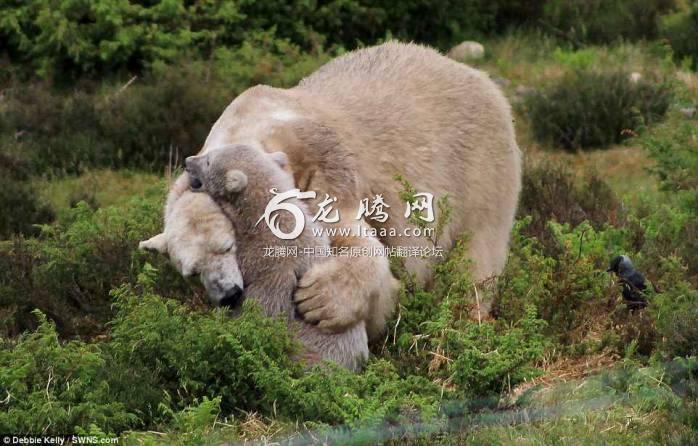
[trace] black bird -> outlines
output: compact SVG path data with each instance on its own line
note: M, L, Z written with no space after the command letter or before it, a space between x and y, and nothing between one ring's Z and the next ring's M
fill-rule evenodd
M607 272L614 272L618 277L622 286L622 294L626 304L630 310L637 310L647 307L647 300L644 294L646 287L645 277L638 271L634 267L629 257L625 255L621 255L612 259Z

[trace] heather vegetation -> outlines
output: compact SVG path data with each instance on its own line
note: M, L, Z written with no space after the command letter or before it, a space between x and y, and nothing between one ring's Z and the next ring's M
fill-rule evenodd
M698 112L698 3L663 0L445 1L368 2L361 0L314 2L53 1L0 1L0 433L74 433L121 437L126 444L208 444L266 438L361 444L381 442L428 444L694 444L698 439L698 409L696 379L698 348ZM497 282L473 283L466 254L467 237L438 265L431 289L418 288L397 261L393 269L401 281L400 304L383 339L373 344L366 369L356 375L329 365L306 370L291 359L297 348L283 321L265 317L250 303L238 318L210 308L198 280L183 278L162 258L136 250L138 242L160 230L168 176L186 156L197 152L218 115L236 95L258 82L287 88L337 54L389 38L414 40L445 50L465 39L478 39L486 49L485 57L471 62L498 82L514 106L519 143L526 157L523 188L507 266ZM647 309L629 311L615 278L606 271L611 257L626 253L648 280ZM480 300L492 301L492 317L475 312Z

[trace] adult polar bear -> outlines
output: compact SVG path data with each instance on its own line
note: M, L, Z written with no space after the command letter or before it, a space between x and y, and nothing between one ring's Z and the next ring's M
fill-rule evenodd
M381 194L388 205L388 220L383 223L366 218L359 221L364 227L395 228L397 235L413 225L405 217L405 204L398 196L403 187L394 180L395 174L400 174L419 192L432 193L436 198L448 194L452 216L438 242L447 251L461 234L470 234L469 246L476 281L500 274L507 256L508 244L521 185L521 155L516 143L510 106L496 85L482 72L449 59L430 49L419 45L393 42L351 52L330 62L289 90L258 85L244 92L229 105L213 127L200 153L223 145L240 144L256 146L268 152L285 151L297 188L317 192L316 204L328 195L338 199L332 206L339 211L340 221L330 226L351 228L352 236L332 236L333 246L429 246L426 238L391 235L377 239L365 234L357 237L357 210L360 200ZM330 331L341 331L363 319L373 336L381 330L395 305L384 290L394 286L387 259L380 256L336 257L308 271L299 281L295 299L304 318ZM187 193L188 180L185 174L171 187L164 226L176 226L167 216L186 213L186 209L178 209L180 196ZM431 261L408 257L406 267L422 282L429 282ZM186 257L188 249L169 244L170 256ZM201 240L218 236L207 233Z

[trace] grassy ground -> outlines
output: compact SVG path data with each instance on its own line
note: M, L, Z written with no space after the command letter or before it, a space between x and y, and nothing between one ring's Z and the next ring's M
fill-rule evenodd
M669 72L681 86L687 97L698 97L698 74L683 69L677 71L668 63L667 49L658 42L640 43L622 43L611 46L590 46L577 51L560 48L560 42L543 35L515 33L486 42L487 53L485 58L473 64L484 70L502 85L515 110L518 142L526 158L533 163L548 161L559 162L570 166L572 171L581 174L593 171L598 173L614 190L618 195L633 203L640 195L655 198L657 190L656 178L647 171L654 165L643 149L631 140L624 144L596 150L571 153L540 144L532 135L530 123L520 105L524 96L553 82L572 70L614 66L622 67L630 72L637 72L646 77ZM676 106L670 111L668 120L679 121L685 118L676 111Z
M134 196L136 196L142 191L160 182L158 175L124 170L118 171L103 169L89 171L80 176L74 176L57 179L35 179L35 185L41 201L48 203L58 210L69 208L78 201L83 200L100 207L104 207L123 204Z

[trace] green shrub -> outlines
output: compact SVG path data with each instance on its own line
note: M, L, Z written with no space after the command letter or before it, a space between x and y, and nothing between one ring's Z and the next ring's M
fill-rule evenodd
M59 340L53 324L49 322L43 314L36 312L39 323L37 330L23 336L15 342L0 340L0 387L7 396L0 410L0 431L21 434L35 434L39 432L68 433L95 423L107 432L119 432L135 424L136 416L126 410L123 404L113 399L109 384L104 378L104 371L110 367L97 346L74 341L63 345Z
M498 282L493 310L498 317L510 321L517 321L526 317L528 304L534 306L539 317L547 322L547 332L564 344L573 344L583 341L588 334L603 327L604 321L608 321L618 300L620 289L610 286L610 276L605 273L609 260L615 253L624 251L626 243L624 231L609 227L598 231L585 222L575 227L550 221L548 225L556 245L554 252L549 255L537 239L522 234L525 227L532 219L528 217L516 223L509 261Z
M683 279L683 266L677 258L667 258L660 262L661 274L657 284L659 291L654 297L651 309L656 320L657 330L661 337L660 352L666 359L672 359L676 357L698 356L698 327L696 323L698 319L698 291Z
M607 225L620 226L625 225L626 215L620 201L603 179L595 173L589 173L577 178L571 169L561 164L544 162L537 164L525 163L522 188L518 211L519 217L531 216L531 222L523 227L524 234L537 238L547 249L548 253L558 252L554 248L556 243L548 225L549 220L576 226L587 220L597 231Z
M696 214L669 203L660 204L644 202L639 205L628 221L628 228L632 249L637 251L639 265L652 277L659 277L660 271L658 259L680 256L686 267L686 278L695 283L697 270L694 264L696 257L696 242L691 237L698 226ZM668 202L671 197L666 197Z
M698 333L695 322L698 317L698 294L695 289L698 284L698 237L698 175L695 171L698 167L698 131L692 123L676 116L641 137L641 142L655 162L652 170L658 177L663 194L661 204L646 200L641 201L628 220L628 230L633 247L638 253L636 258L638 266L656 286L658 291L653 297L650 309L655 322L659 340L658 353L666 358L697 354Z
M447 48L465 36L493 29L496 17L500 22L512 20L512 10L529 10L518 1L491 2L455 0L444 2L368 2L361 0L337 0L319 3L300 1L282 2L271 0L232 3L219 1L205 2L186 2L181 0L141 2L129 1L120 2L94 1L48 2L40 0L5 3L1 6L0 35L12 59L32 67L43 77L56 77L71 81L84 74L93 75L122 70L132 71L174 61L189 51L196 57L208 58L217 48L236 48L255 33L273 31L281 38L307 49L324 44L354 47L360 43L370 43L383 38L389 33L403 39L431 43Z
M444 392L437 386L419 375L400 377L389 363L380 360L371 362L363 373L356 374L329 365L307 371L291 359L297 348L288 333L286 320L265 317L259 308L247 302L241 315L234 318L222 311L195 312L180 304L152 293L153 273L145 271L139 283L141 291L129 286L119 287L113 294L117 310L108 336L87 345L76 340L61 344L53 325L40 314L37 331L5 343L0 353L0 387L13 395L0 407L0 428L3 432L52 433L74 432L92 425L101 432L121 433L128 428L153 429L172 424L194 423L191 417L197 414L209 420L212 411L235 415L237 410L254 411L292 421L313 421L321 423L370 423L403 422L407 416L427 419L435 416L438 403Z
M34 171L38 173L49 172L57 174L78 174L90 167L135 167L148 168L167 165L171 153L189 155L197 152L204 140L210 127L232 96L223 95L219 84L207 83L202 69L196 70L194 66L183 66L176 72L163 73L161 77L148 78L145 83L133 85L121 92L106 96L90 90L79 90L69 93L55 92L42 85L19 87L10 94L10 103L3 115L13 131L21 131L22 135L16 144L29 156Z
M229 411L234 407L271 412L274 399L285 396L275 386L287 390L281 377L289 378L300 369L290 359L294 348L283 321L264 317L258 309L246 308L242 318L232 319L222 311L207 313L193 312L172 300L164 299L149 292L139 293L125 286L113 291L118 311L111 324L110 342L102 347L117 364L140 371L148 371L145 377L162 396L177 397L170 403L175 410L181 410L203 396L211 398L222 397L224 410ZM144 408L142 401L133 401L130 406Z
M45 224L53 220L54 213L51 207L39 201L35 189L28 180L28 169L25 163L12 157L7 156L0 152L0 207L4 210L0 215L0 239L6 239L13 235L22 234L28 236L36 235L39 231L35 225Z
M0 34L7 43L7 49L13 58L34 67L40 75L67 78L74 78L82 74L99 74L121 69L136 70L163 62L173 62L193 49L196 55L207 57L213 48L229 45L236 46L243 42L249 33L275 28L281 37L290 38L297 44L310 45L313 31L304 23L312 9L307 2L298 1L281 3L271 1L231 4L227 2L193 2L156 0L151 2L119 2L95 1L47 2L39 0L3 4Z
M525 102L525 106L531 121L535 137L540 141L572 150L606 146L617 143L639 132L646 126L662 118L669 106L672 95L670 85L664 82L657 82L641 79L636 82L631 81L629 74L621 71L610 72L578 71L568 75L534 95L529 96Z
M387 352L400 366L401 371L426 370L430 378L451 386L462 396L484 398L499 394L509 385L514 385L537 374L532 365L541 358L549 342L542 335L545 323L536 317L535 310L531 307L521 319L510 325L491 320L480 323L472 319L477 292L469 274L470 262L467 257L467 243L460 242L449 254L447 259L436 268L434 290L427 291L416 288L403 290L397 320L388 325L395 328L389 335ZM485 294L486 286L478 292Z
M682 121L676 124L670 123L657 129L642 140L643 145L653 159L657 161L657 165L652 170L659 178L663 190L670 192L689 193L698 189L698 138L698 130L693 122L687 121ZM698 205L696 209L698 213Z
M215 77L228 88L232 88L235 94L242 92L247 87L259 84L271 85L276 87L287 88L294 86L304 77L310 74L330 59L333 53L324 52L321 48L315 48L311 51L303 51L288 40L276 38L274 32L257 32L250 35L239 47L233 48L222 47L215 49L212 56L214 61L211 68Z
M648 39L655 38L658 32L659 17L674 6L675 0L549 0L545 2L543 20L547 31L552 32L579 46L585 43L608 43L621 39L631 40Z
M98 111L93 97L84 91L78 91L71 95L54 94L44 83L8 90L6 107L2 110L2 117L8 127L8 131L18 136L14 142L8 144L4 150L24 153L33 171L41 173L50 169L68 173L79 173L87 166L98 164L113 150L105 149L99 133Z
M121 206L93 210L84 202L65 213L64 220L53 226L45 226L39 239L16 239L4 243L0 249L0 334L13 335L37 326L31 312L38 308L56 322L58 332L65 336L82 335L88 336L99 332L112 315L110 289L123 282L135 283L147 255L136 249L138 242L151 236L161 230L162 186L156 186L145 192L146 198L135 198ZM157 282L157 290L189 300L201 295L200 288L191 288L165 260L157 258L156 266L163 271Z
M429 329L442 330L437 332L441 336L431 341L436 351L454 359L444 370L463 394L473 397L480 397L493 393L504 393L509 386L514 386L541 373L533 366L536 361L540 360L549 344L543 335L545 322L538 318L534 307L530 306L525 317L508 327L491 323L479 323L463 320L449 328L429 327Z
M97 126L100 140L105 147L99 152L110 158L95 161L94 165L106 167L118 167L125 166L150 169L168 165L170 157L182 159L195 154L200 150L211 127L231 100L246 87L246 83L226 85L207 74L207 68L203 63L184 63L174 67L165 67L144 78L142 82L105 98L94 97L99 114Z
M2 151L23 153L34 173L78 174L92 167L160 169L172 160L180 160L199 151L212 125L235 96L251 86L260 83L289 87L311 72L330 56L322 52L301 54L299 48L286 41L275 38L273 33L260 33L253 36L236 50L217 49L211 61L185 61L172 65L155 65L149 74L118 85L108 83L100 88L87 82L72 90L57 90L43 83L13 83L7 91L4 107L0 108L1 130L8 137Z
M586 48L573 51L567 51L557 47L553 54L553 60L557 63L571 70L587 70L593 68L599 59L599 52L594 48Z
M692 2L692 4L686 9L664 17L661 23L661 36L668 40L674 52L675 57L680 60L690 60L690 64L694 69L698 69L698 39L695 38L698 33L698 3Z
M692 257L693 242L685 236L692 231L695 214L681 207L682 197L668 196L663 204L642 200L638 208L628 213L621 227L603 226L595 228L585 221L576 227L549 221L542 237L538 232L530 233L527 228L534 218L528 215L515 226L508 263L498 282L493 310L497 317L509 321L518 321L525 317L527 305L534 305L538 316L548 322L547 332L564 345L575 345L581 342L593 348L611 347L621 354L628 348L645 356L656 352L667 357L695 355L696 336L695 323L698 304L693 266L678 254ZM620 253L629 255L636 266L648 279L648 288L645 293L650 303L649 309L630 314L623 304L618 285L611 286L611 275L605 272L609 259Z
M694 285L698 284L698 130L694 124L681 119L677 122L670 121L658 127L640 141L656 163L652 170L659 179L661 187L667 199L663 206L656 207L646 206L638 210L639 219L637 223L641 228L637 231L642 234L641 239L647 250L655 251L665 258L676 253L682 258L687 266L689 277Z
M72 82L85 75L93 77L110 73L141 72L161 63L171 63L185 55L206 59L220 49L235 50L257 33L273 32L276 36L302 48L335 47L353 48L374 43L387 37L430 44L445 50L465 39L505 30L520 25L538 25L547 2L528 2L520 0L496 0L400 1L335 0L322 2L262 0L231 3L222 1L194 2L170 0L108 2L104 0L70 2L31 0L24 2L7 2L0 6L0 36L11 59L28 67L43 77ZM631 2L617 0L618 7L604 9L611 13L623 12L626 19L636 11L655 13L667 0L646 0L642 8L633 8ZM579 18L575 11L548 12L558 26L567 26L567 17L574 12L573 20L594 23L597 16ZM636 19L622 30L628 34L651 22L651 18L643 21Z

